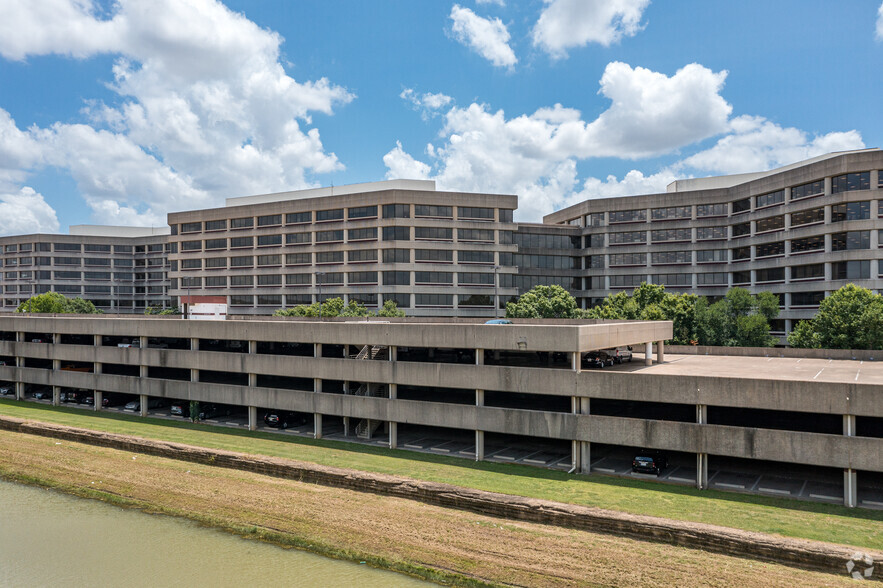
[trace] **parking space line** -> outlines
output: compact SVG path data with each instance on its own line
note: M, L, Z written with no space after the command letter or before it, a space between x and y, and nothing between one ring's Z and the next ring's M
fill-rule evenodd
M883 502L870 500L862 500L861 503L864 504L870 505L872 506L883 507Z
M763 492L779 494L784 495L791 495L791 491L781 489L771 488L759 487L758 490L759 492Z
M688 483L695 483L695 479L691 478L686 478L673 476L669 476L667 479L669 480Z
M614 473L617 471L615 470L616 469L595 467L591 469L593 469L596 471L604 473Z
M812 493L810 493L809 496L810 498L839 501L841 498L836 496L832 496Z
M715 482L715 484L714 485L726 488L739 489L745 489L745 485L720 482Z
M808 480L804 480L800 490L797 494L798 497L803 495L804 492L808 483Z
M823 372L825 368L822 368L813 378L814 380Z

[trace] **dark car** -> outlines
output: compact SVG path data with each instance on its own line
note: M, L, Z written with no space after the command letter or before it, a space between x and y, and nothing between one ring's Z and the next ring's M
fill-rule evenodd
M189 418L190 414L190 403L185 401L183 402L175 402L171 404L170 413L173 415Z
M645 452L634 456L632 464L632 472L649 473L659 476L663 470L667 468L667 457L661 453L655 452Z
M200 404L199 420L204 420L224 415L227 416L231 414L231 411L229 407L222 405L210 403Z
M265 424L270 427L286 429L291 426L295 426L305 424L306 420L302 414L284 411L270 411L265 414L264 419Z
M81 393L78 399L79 403L89 405L94 405L94 393Z
M583 357L583 361L587 362L590 367L602 368L606 366L612 366L614 363L614 359L608 352L601 350L587 352Z

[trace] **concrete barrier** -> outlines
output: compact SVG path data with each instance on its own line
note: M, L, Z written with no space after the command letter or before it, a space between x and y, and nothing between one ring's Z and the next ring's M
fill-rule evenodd
M458 509L485 515L564 527L598 533L607 533L639 540L660 542L722 554L766 561L841 575L871 570L867 578L883 582L883 553L861 552L846 546L813 541L780 537L705 524L623 513L596 508L502 494L444 484L306 463L286 459L245 454L22 420L17 418L0 416L0 429L27 434L37 435L174 459L246 471L304 482L420 501L429 504Z
M705 355L767 357L822 359L873 361L883 361L883 350L854 350L832 349L807 349L768 347L732 347L710 346L670 345L665 345L665 351L672 354L695 355Z

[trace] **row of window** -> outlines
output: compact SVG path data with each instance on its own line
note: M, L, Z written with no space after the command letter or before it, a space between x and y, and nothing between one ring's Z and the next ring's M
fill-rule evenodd
M378 284L382 280L383 285L412 285L412 272L404 271L362 271L360 272L326 272L289 274L251 275L192 277L185 277L172 280L172 289L178 289L179 282L181 288L224 287L283 286L283 279L286 286L312 286L315 275L315 285L369 285ZM454 286L456 277L456 284L460 286L494 286L494 273L469 272L443 272L415 271L413 275L413 285L433 285Z
M345 218L349 220L378 218L378 205L323 210L311 211L284 214L277 214L229 219L229 229L245 229L259 227L282 226L284 217L284 224L289 225L341 221ZM183 223L172 227L172 234L218 231L228 229L228 219ZM454 207L441 205L415 204L413 208L414 218L427 218L454 219ZM486 207L466 207L457 207L457 220L467 220L492 221L496 219L495 209ZM381 206L383 218L411 218L411 204L393 204ZM509 209L499 209L499 222L513 223L513 211Z
M21 243L17 244L7 244L2 247L5 254L20 252L49 252L53 251L60 252L108 253L112 251L110 244L55 243L53 248L53 243ZM143 253L162 253L168 250L167 244L159 244L134 246L130 245L113 245L113 253L120 254Z
M752 210L752 200L756 209L777 206L785 203L785 189L733 201L731 214L736 215ZM870 189L870 171L850 173L832 177L831 194ZM651 209L650 221L661 221L692 218L692 205L665 207ZM647 222L647 209L637 209L624 211L612 211L608 213L608 224ZM824 179L791 187L791 201L817 196L824 195ZM702 218L720 216L727 216L731 204L723 203L697 205L696 218ZM581 218L571 219L567 224L590 227L604 226L604 213L592 213L584 216L584 226ZM878 172L878 187L883 187L883 172Z
M140 272L136 273L128 272L104 272L56 271L52 272L48 271L24 272L7 271L3 273L4 280L92 280L107 281L111 280L120 281L147 280L164 280L167 275L163 272Z
M453 308L455 303L460 307L493 307L493 296L486 294L463 294L459 295L445 294L413 294L413 307L430 307ZM281 307L283 304L283 295L230 295L230 306L264 306ZM379 295L375 293L354 293L348 295L348 300L365 306L374 307L379 305ZM393 300L399 308L412 308L411 295L398 293L382 293L382 300ZM285 306L307 305L314 303L314 298L310 295L287 294L284 298ZM323 301L332 296L323 296Z
M344 264L345 254L347 263L378 263L378 250L374 249L294 253L284 255L285 265ZM433 250L415 249L413 256L414 262L439 263L454 263L454 252L459 264L494 265L494 251L456 250ZM217 269L251 267L255 265L255 256L245 256L184 259L180 261L180 270ZM381 258L383 263L410 263L412 258L410 249L383 249ZM282 255L257 255L257 265L282 265ZM501 263L506 261L505 265L511 265L512 253L501 253ZM178 261L172 261L171 271L178 271Z
M12 267L21 266L63 266L112 267L162 267L166 265L166 258L136 259L89 258L71 257L47 257L39 256L34 257L8 258L0 262L0 266Z
M239 237L184 241L180 242L180 251L184 253L217 250L258 247L279 246L283 245L283 234L251 236ZM313 233L295 233L284 235L285 246L344 242L344 234L349 242L378 240L378 227L356 229L319 231ZM453 241L454 229L445 227L413 227L414 231L413 236L415 240ZM495 230L459 228L456 233L459 242L495 242ZM411 240L411 227L397 227L382 227L382 236L384 241Z

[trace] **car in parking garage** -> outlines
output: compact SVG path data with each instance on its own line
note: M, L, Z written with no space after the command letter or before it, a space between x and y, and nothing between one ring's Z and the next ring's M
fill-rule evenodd
M13 395L15 394L15 390L14 386L3 386L1 387L0 388L0 395Z
M190 403L186 401L173 402L170 408L170 413L173 415L180 416L185 418L189 418L190 414Z
M166 403L166 399L159 397L150 397L148 400L147 408L150 409L165 407ZM140 411L141 409L141 404L140 399L130 401L123 407L127 410Z
M639 453L633 458L632 465L632 472L639 473L650 473L659 476L667 467L667 457L661 453L653 451Z
M606 350L606 353L613 358L614 363L619 364L632 361L632 351L630 347L623 349L615 348Z
M220 416L228 416L232 413L230 407L212 403L201 403L200 406L199 420L204 420Z
M270 411L265 414L264 419L265 424L270 427L286 429L290 426L295 426L304 424L307 420L302 414L284 411Z
M591 351L583 355L583 361L587 362L590 367L596 367L600 369L606 366L610 366L614 365L614 359L607 351L601 350L594 351Z
M37 400L52 400L52 390L46 388L35 391L32 397Z

